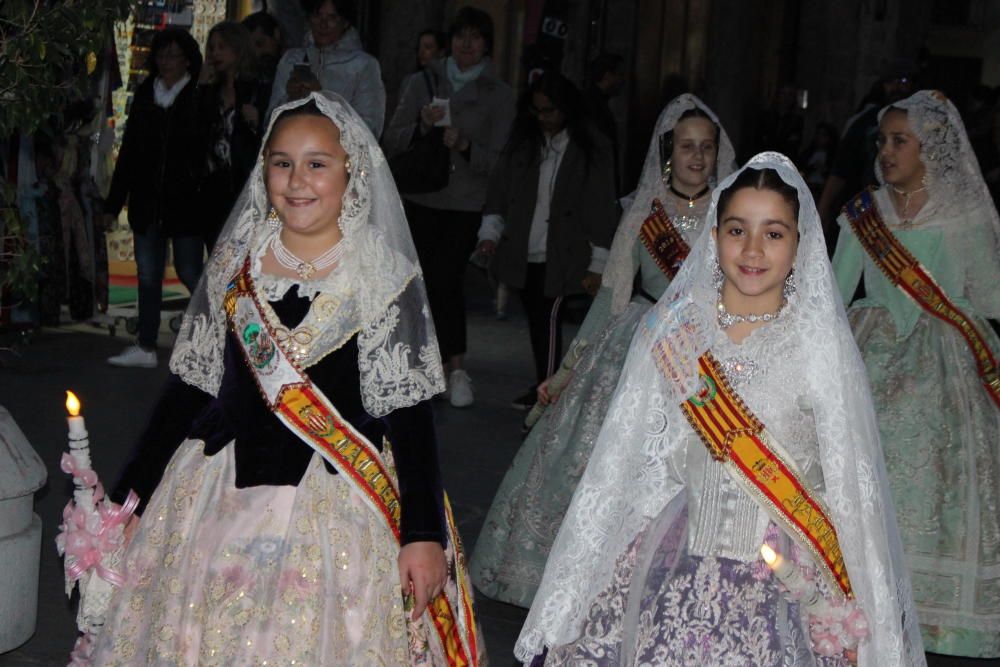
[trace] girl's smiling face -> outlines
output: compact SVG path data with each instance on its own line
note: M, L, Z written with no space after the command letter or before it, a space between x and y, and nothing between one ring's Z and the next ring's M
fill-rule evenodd
M781 194L772 190L744 187L732 194L724 211L719 213L719 224L712 231L717 247L720 266L725 277L722 294L723 302L730 311L741 314L771 312L778 309L782 304L784 282L793 267L798 245L797 222L793 208Z
M671 158L671 177L674 187L688 195L692 195L703 189L714 172L718 149L716 138L717 130L713 122L707 118L691 117L680 121L675 125Z
M285 230L294 234L340 239L340 232L338 222L348 181L348 174L345 166L348 156L340 141L340 131L330 119L321 116L299 115L279 121L269 140L266 155L266 186L270 201L284 224Z

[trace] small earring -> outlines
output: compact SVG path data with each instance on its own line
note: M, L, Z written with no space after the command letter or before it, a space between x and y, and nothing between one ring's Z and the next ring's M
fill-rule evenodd
M352 171L353 166L350 159L351 158L346 158L344 166L345 170L349 175Z
M267 224L270 230L276 231L281 230L282 222L275 209L272 207L266 219Z
M929 183L929 176L926 170L922 176L921 181L922 187L927 187Z
M725 277L720 264L717 259L713 268L712 283L715 290L720 291L723 285Z
M662 171L661 178L664 184L669 184L672 168L672 163L671 159L668 159L665 164Z
M796 284L794 276L794 269L792 269L787 276L784 282L783 289L783 296L787 301L796 291Z

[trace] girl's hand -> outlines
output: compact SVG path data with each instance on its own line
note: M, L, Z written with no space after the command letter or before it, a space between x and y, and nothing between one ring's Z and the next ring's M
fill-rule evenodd
M552 378L550 376L539 385L536 390L538 403L543 406L547 406L551 403L555 403L558 399L558 395L552 396L548 390L549 384Z
M443 590L447 577L447 563L443 549L439 543L427 541L409 543L401 549L398 559L400 582L404 593L413 590L415 602L411 617L414 620L418 619L430 601Z
M851 650L845 650L844 653L845 658L852 666L856 667L858 660L858 654L856 649Z

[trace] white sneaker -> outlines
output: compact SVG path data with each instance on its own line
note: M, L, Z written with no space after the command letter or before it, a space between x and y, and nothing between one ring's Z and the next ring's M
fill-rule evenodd
M456 369L450 373L448 384L449 397L452 407L461 408L472 406L474 402L474 398L471 380L468 374L463 369Z
M108 358L107 362L114 366L124 367L155 368L157 365L157 356L155 351L146 350L138 345L132 345L124 350L121 354Z

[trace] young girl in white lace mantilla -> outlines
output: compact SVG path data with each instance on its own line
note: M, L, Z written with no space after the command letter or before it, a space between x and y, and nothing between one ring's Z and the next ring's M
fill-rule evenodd
M558 535L541 584L514 653L523 661L557 665L710 664L794 666L833 665L923 665L924 659L878 445L877 431L866 378L835 287L816 210L807 186L786 157L765 152L716 189L705 229L669 290L641 323L595 450ZM745 408L763 423L766 439L828 518L840 549L822 552L825 557L842 555L848 594L828 576L833 570L749 479L735 472L734 455L715 459L681 405L717 396L694 364L709 351ZM773 573L760 554L764 544L787 562ZM671 373L660 362L664 341L676 343Z

